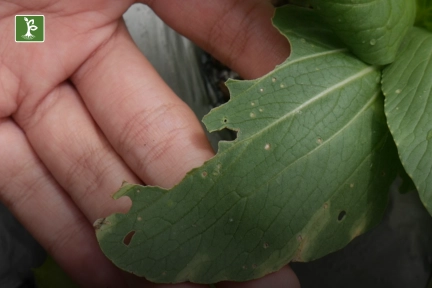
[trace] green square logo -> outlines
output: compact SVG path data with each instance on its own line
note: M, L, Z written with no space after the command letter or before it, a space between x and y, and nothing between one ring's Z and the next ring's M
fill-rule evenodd
M15 42L45 42L45 19L44 15L15 15Z

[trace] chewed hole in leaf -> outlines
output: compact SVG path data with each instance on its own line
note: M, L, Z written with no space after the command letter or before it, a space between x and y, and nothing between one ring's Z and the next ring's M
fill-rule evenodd
M129 212L132 206L132 201L130 197L125 195L116 199L115 200L115 206L113 207L113 211L109 211L110 213L114 212L118 213L125 214Z
M342 221L345 217L346 215L346 211L342 210L339 214L338 217L338 221Z
M133 237L135 235L136 231L131 231L124 237L123 242L123 244L126 244L124 245L129 246L129 244L130 244Z

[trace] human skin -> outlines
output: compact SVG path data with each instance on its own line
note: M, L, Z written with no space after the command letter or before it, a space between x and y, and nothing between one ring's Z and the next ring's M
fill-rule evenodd
M92 223L97 219L116 212L126 212L130 206L130 199L113 200L111 196L119 187L122 181L162 186L168 188L179 182L189 170L202 164L214 155L198 120L188 106L180 100L164 82L134 44L122 21L122 15L134 1L118 0L77 0L73 1L35 0L0 0L0 102L0 199L71 277L82 287L206 287L198 284L157 285L125 273L114 266L102 253L97 243ZM190 39L247 79L256 78L270 71L289 55L289 44L272 26L270 20L274 9L267 0L222 0L214 1L192 0L159 0L142 2L148 5L170 26ZM46 21L46 39L44 43L15 43L13 38L14 18L18 14L25 15L44 14ZM257 280L243 283L219 283L216 287L300 287L296 276L287 265L278 272Z

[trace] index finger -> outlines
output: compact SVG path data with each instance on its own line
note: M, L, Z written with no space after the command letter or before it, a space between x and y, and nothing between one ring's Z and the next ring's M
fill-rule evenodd
M274 13L274 8L269 0L226 0L212 1L190 0L179 1L161 0L142 0L141 2L151 7L160 18L176 31L188 38L246 79L250 79L259 77L274 69L276 65L282 63L288 56L290 52L290 46L287 40L272 26L271 19Z

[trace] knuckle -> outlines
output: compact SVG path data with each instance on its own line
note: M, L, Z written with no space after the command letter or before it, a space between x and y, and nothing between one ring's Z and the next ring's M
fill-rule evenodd
M141 112L131 116L124 124L122 131L117 144L119 148L119 153L124 156L134 171L136 171L138 176L148 184L153 181L148 176L153 169L158 165L157 162L170 163L169 158L173 151L176 151L176 147L180 140L183 133L187 133L188 122L184 121L179 113L183 109L177 104L170 103L159 107L154 111Z
M80 201L90 195L96 188L101 186L104 181L106 173L110 166L108 159L110 159L109 152L105 147L97 149L82 149L82 154L72 161L70 168L66 171L64 184L67 191L73 191L76 198L75 201Z

